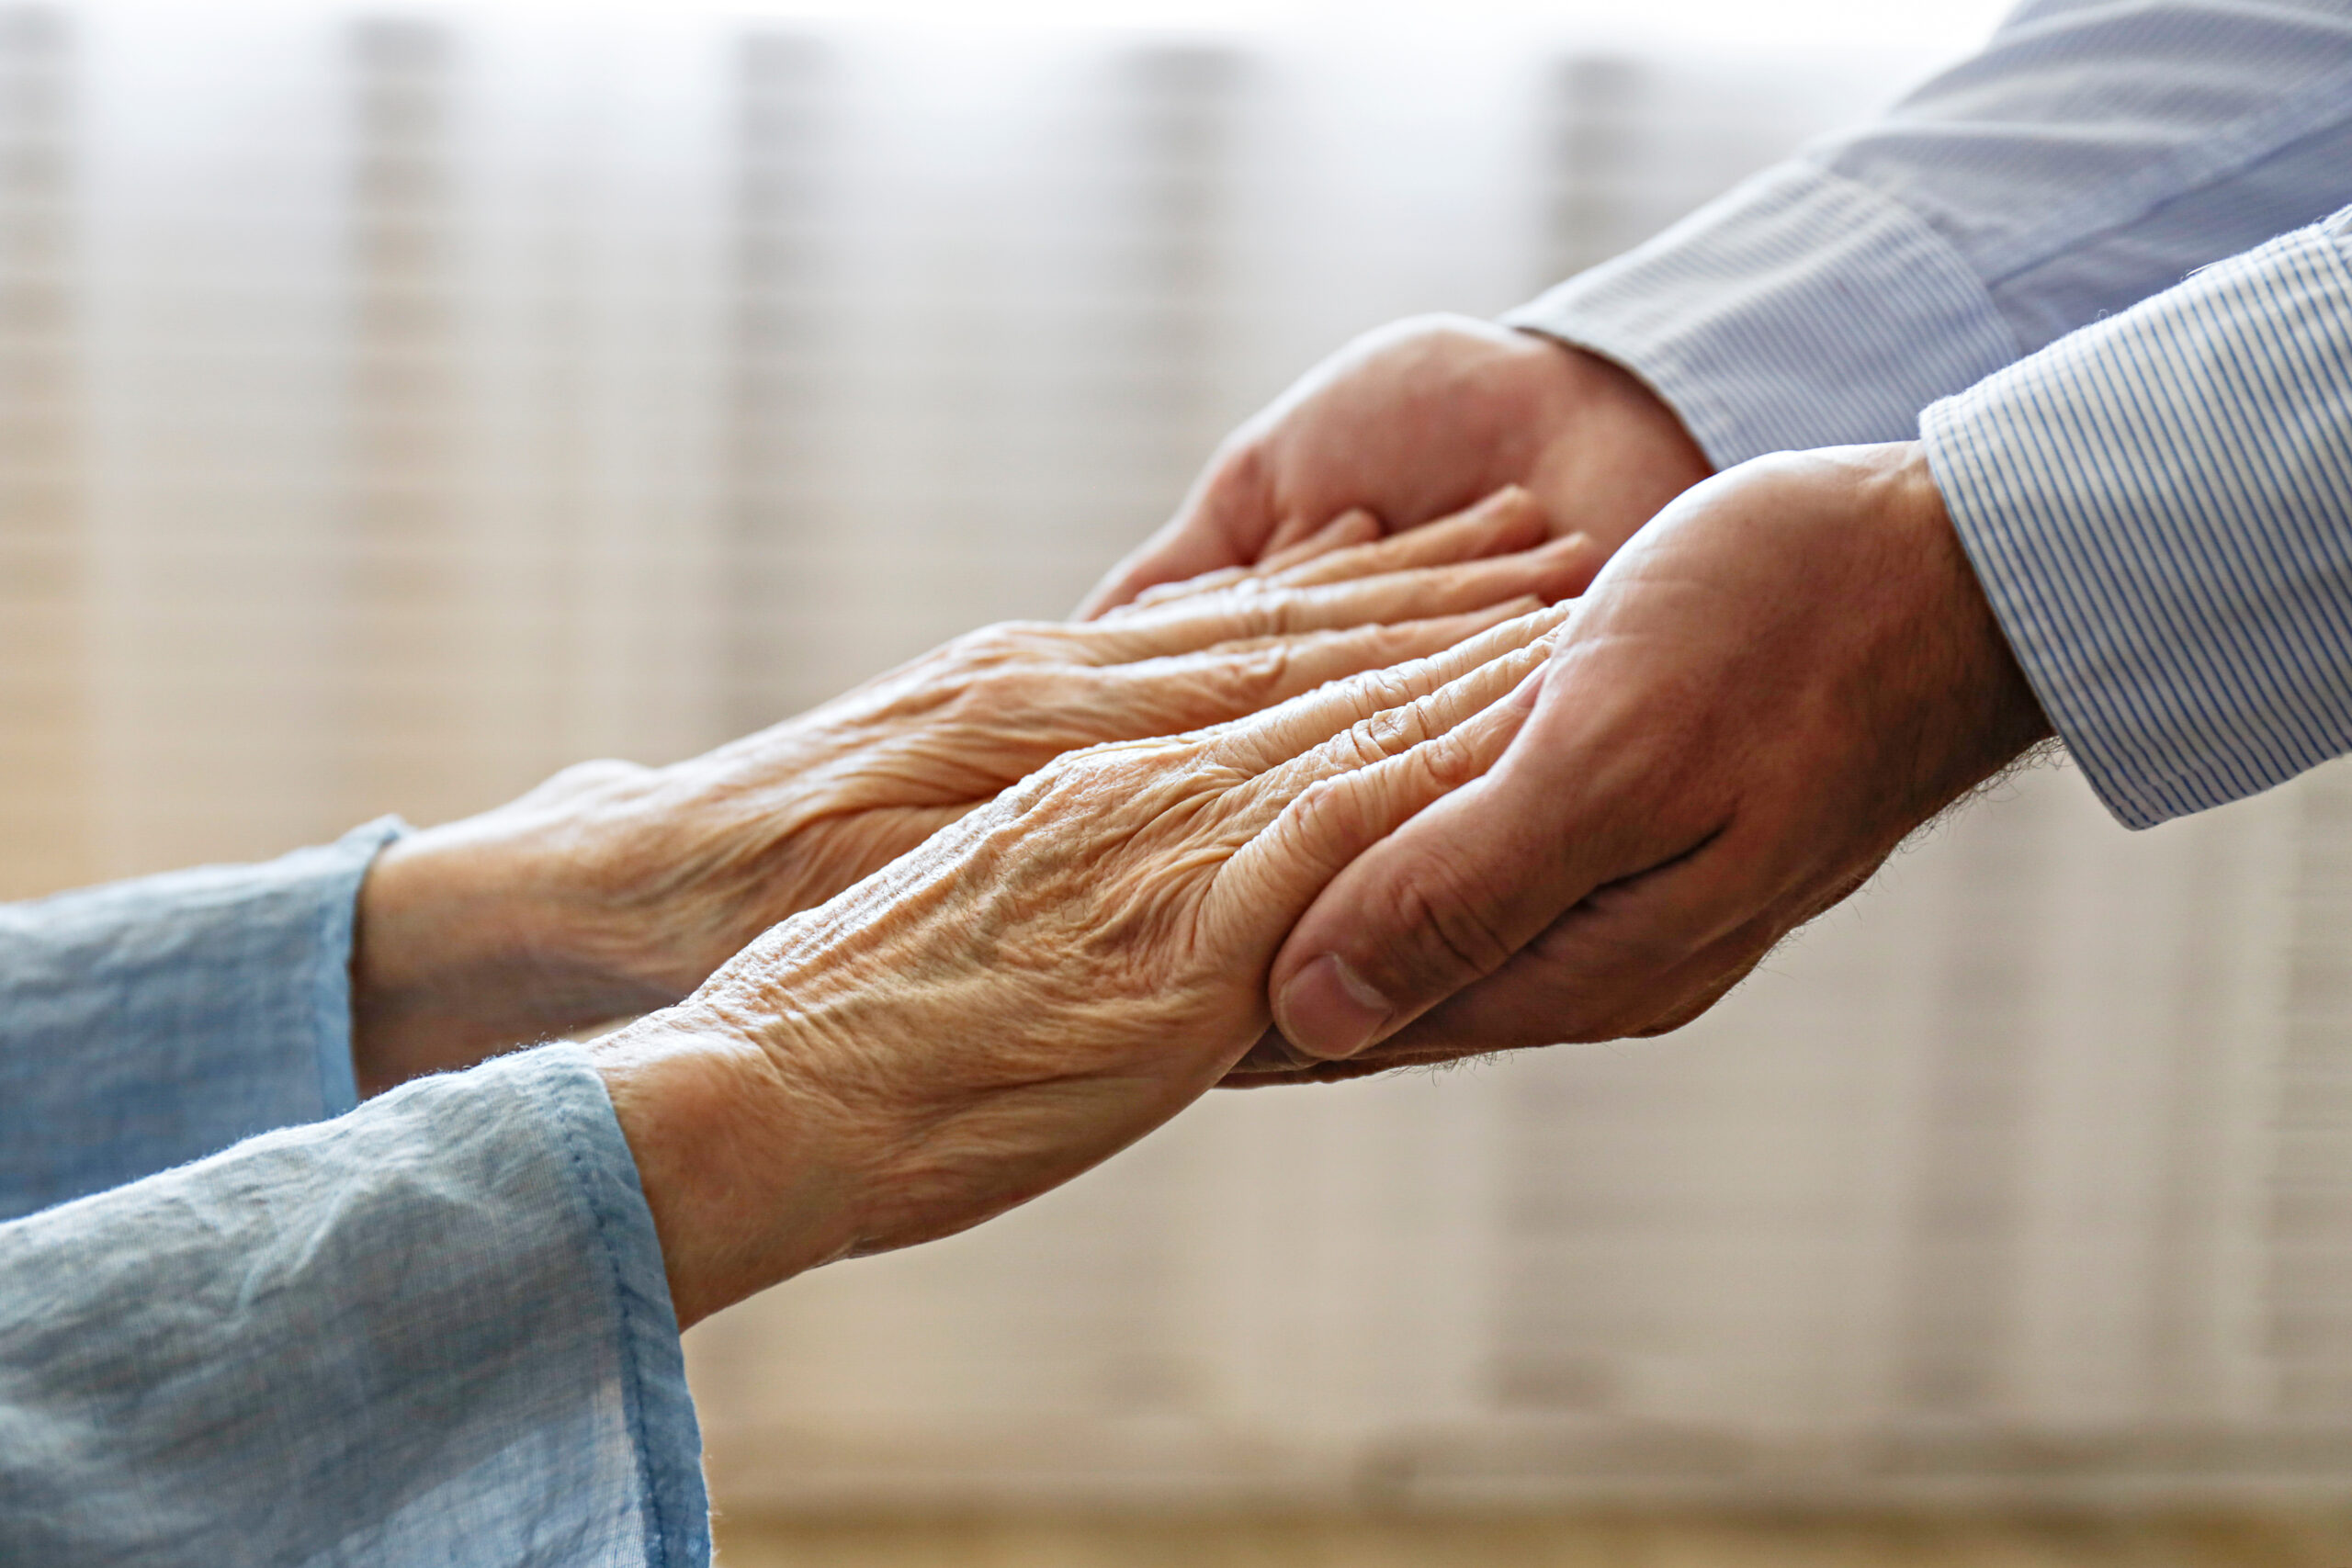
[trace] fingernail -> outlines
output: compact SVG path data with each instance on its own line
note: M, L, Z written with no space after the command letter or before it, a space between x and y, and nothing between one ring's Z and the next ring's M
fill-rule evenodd
M1276 1010L1284 1035L1302 1051L1323 1060L1351 1057L1367 1046L1393 1015L1395 1009L1336 954L1327 953L1311 962L1287 983L1277 1000Z

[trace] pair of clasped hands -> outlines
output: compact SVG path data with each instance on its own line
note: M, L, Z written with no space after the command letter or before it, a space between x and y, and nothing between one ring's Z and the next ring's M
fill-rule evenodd
M683 1325L810 1267L956 1233L1046 1191L1146 1134L1213 1086L1333 1078L1515 1046L1657 1032L1702 1012L1789 931L1852 891L1909 831L2046 733L1913 446L1856 448L1767 459L1714 477L1672 411L1619 368L1547 341L1465 321L1408 322L1351 345L1229 439L1173 522L1106 581L1074 623L1002 625L968 635L802 716L672 768L586 763L506 807L394 842L363 886L354 970L355 1058L369 1093L531 1038L642 1013L592 1048L639 1166Z

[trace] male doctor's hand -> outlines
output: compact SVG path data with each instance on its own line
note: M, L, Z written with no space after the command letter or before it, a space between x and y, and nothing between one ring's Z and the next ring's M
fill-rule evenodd
M1276 1025L1231 1082L1340 1077L1502 1048L1663 1032L1702 1014L1789 931L1852 893L1908 833L2051 733L1973 572L1916 444L1776 456L1743 465L1690 491L1657 517L1600 574L1558 639L1532 711L1495 770L1434 804L1359 857L1323 891L1287 939L1269 979Z
M1399 321L1346 344L1228 438L1171 520L1108 576L1080 610L1092 617L1159 584L1259 561L1356 510L1392 532L1417 527L1510 484L1531 491L1556 536L1581 533L1602 559L1671 498L1709 475L1709 464L1670 408L1627 372L1599 357L1537 336L1468 318L1435 316Z

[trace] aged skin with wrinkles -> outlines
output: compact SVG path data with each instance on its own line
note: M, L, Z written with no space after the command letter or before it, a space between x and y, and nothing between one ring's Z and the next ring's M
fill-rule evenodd
M1599 562L1582 539L1546 540L1544 518L1524 491L1505 491L1448 522L1389 539L1364 515L1347 515L1260 566L1162 590L1151 603L1093 624L1014 623L975 631L797 717L687 761L659 769L606 761L571 769L507 807L405 839L382 855L363 891L355 974L356 1060L369 1092L424 1071L471 1062L494 1046L644 1011L676 1000L773 922L826 900L1064 752L1108 741L1181 732L1253 712L1342 676L1439 650L1500 620L1580 590Z
M1670 1031L1706 1010L1790 932L1855 890L1902 839L2046 736L2049 728L1984 601L1916 444L1774 456L1717 476L1679 416L1635 376L1589 353L1484 321L1431 316L1396 323L1347 344L1230 435L1170 521L1099 585L1083 613L1107 614L1170 578L1241 567L1351 507L1403 532L1505 481L1528 487L1556 531L1582 533L1611 563L1596 575L1523 736L1490 773L1367 852L1312 906L1276 962L1274 1009L1283 1024L1243 1066L1237 1086L1330 1080L1498 1050Z
M1489 766L1524 718L1565 606L1518 618L1429 660L1340 682L1254 716L1171 738L1116 743L1066 756L824 906L775 927L682 1004L600 1044L598 1059L645 1179L683 1322L830 1259L909 1246L975 1225L1078 1174L1164 1122L1222 1077L1267 1029L1266 975L1283 935L1325 883L1365 846Z

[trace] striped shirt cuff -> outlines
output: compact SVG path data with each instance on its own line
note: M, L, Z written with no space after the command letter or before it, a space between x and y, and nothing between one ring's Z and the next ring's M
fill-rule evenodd
M1864 186L1799 161L1765 172L1638 248L1578 276L1503 318L1507 323L1588 349L1627 367L1669 402L1718 469L1768 452L1914 437L1922 408L2014 361L2021 351L1982 283L1952 246L1907 208Z
M1998 616L2044 708L2101 798L2125 825L2143 828L2262 791L2352 748L2352 209L2194 276L2188 282L2068 337L1925 413L1921 427L1937 481Z

